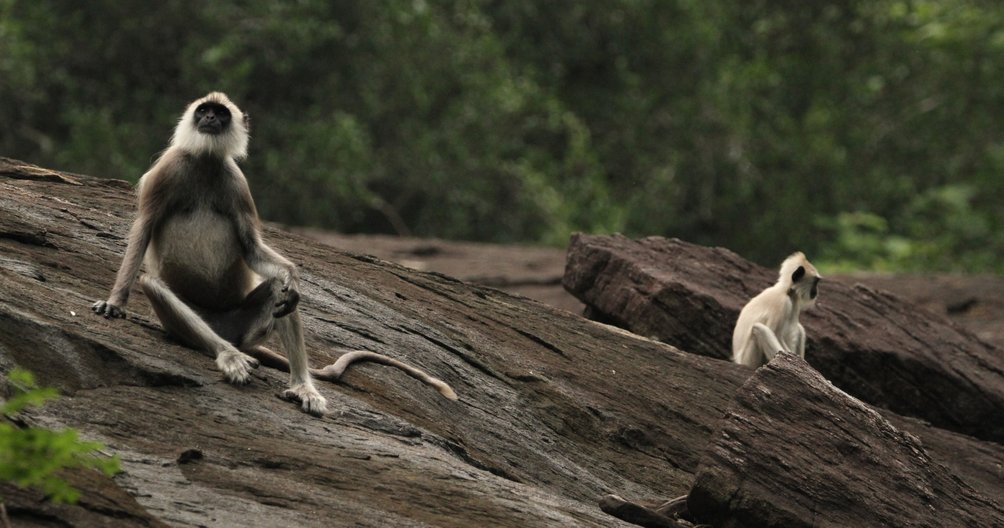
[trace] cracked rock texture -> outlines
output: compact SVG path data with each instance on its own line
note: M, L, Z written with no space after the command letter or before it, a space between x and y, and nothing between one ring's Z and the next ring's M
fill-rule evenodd
M19 365L35 371L41 383L58 387L63 396L25 418L38 426L78 428L84 437L101 441L122 457L124 472L110 480L84 474L84 501L54 513L34 499L0 489L15 525L40 519L80 526L132 525L215 526L626 526L598 509L597 498L611 492L650 497L685 494L709 436L745 371L604 326L526 298L326 247L303 237L269 227L265 238L301 268L301 309L313 366L329 365L344 349L369 349L401 358L450 383L461 398L455 403L395 369L368 364L352 367L339 385L320 381L319 390L329 399L330 414L317 420L277 397L285 387L287 375L262 367L247 387L225 383L209 357L168 340L138 287L132 292L126 320L108 320L91 313L90 304L107 296L123 254L134 207L130 184L61 173L6 159L0 163L0 371Z
M124 472L110 479L84 470L67 476L84 494L77 506L53 506L31 491L0 485L13 526L237 526L472 527L630 526L600 511L598 500L608 493L653 503L688 493L736 393L751 375L748 369L609 327L521 296L329 247L295 233L268 228L265 239L301 267L302 313L313 366L327 365L346 349L371 349L409 361L451 384L461 398L455 403L397 370L370 364L353 366L339 384L317 383L332 412L316 419L277 397L286 386L286 374L260 367L249 385L239 388L223 382L210 357L168 341L140 290L134 289L125 320L107 320L90 313L90 304L107 296L124 250L134 206L130 184L53 171L0 157L0 372L19 364L34 371L42 383L59 387L63 397L23 417L28 423L48 427L74 427L121 457ZM925 456L986 497L1004 497L1004 447L880 409L883 421L917 438ZM552 272L533 274L515 287L555 287ZM481 273L475 276L481 282L513 287Z
M903 526L936 528L986 526L1004 526L1004 513L998 505L931 458L917 438L894 427L877 412L833 386L801 358L784 352L757 373L740 389L704 457L687 503L694 516L719 528L787 528L837 526Z
M808 333L807 361L786 356L746 375L753 377L739 390L705 453L688 501L692 515L701 522L723 527L796 526L1004 526L999 498L1004 496L1004 449L1000 442L1004 383L1002 351L942 317L899 297L844 278L822 282L817 308L801 316ZM776 281L776 271L761 268L722 248L708 248L656 236L633 241L622 236L575 235L569 248L563 285L586 305L586 314L703 355L721 358L723 370L734 365L728 361L733 324L746 300ZM973 298L962 286L951 297ZM862 402L833 385L867 401Z
M800 318L807 331L806 359L835 385L867 403L981 439L1004 443L1004 351L945 319L904 299L857 282L823 279L816 308L804 312ZM574 235L569 251L563 285L587 305L589 315L698 354L725 359L730 358L732 330L739 311L750 298L777 281L777 271L758 266L723 248L705 248L678 240L653 237L633 240L620 236Z

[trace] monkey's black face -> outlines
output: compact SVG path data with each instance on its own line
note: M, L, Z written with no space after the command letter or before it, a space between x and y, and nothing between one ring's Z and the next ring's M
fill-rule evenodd
M227 107L221 104L212 102L207 102L198 106L194 112L195 126L200 133L214 135L220 134L226 130L229 125L232 118L231 114Z
M817 277L816 276L813 280L810 292L810 299L815 299L818 295L818 284L821 278Z

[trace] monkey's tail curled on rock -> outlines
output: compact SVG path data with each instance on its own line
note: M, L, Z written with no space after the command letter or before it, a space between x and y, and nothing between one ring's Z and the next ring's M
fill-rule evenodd
M451 387L440 379L431 376L421 370L385 355L374 352L361 350L347 352L338 358L335 363L321 369L310 369L310 374L315 378L334 382L338 381L348 367L353 363L363 361L369 361L399 368L409 375L435 388L442 395L448 399L456 401L458 397ZM289 361L283 356L262 346L256 346L243 349L246 353L259 360L262 365L280 370L289 373Z
M398 368L413 377L435 388L442 395L448 399L456 401L458 397L451 387L440 379L431 376L425 372L400 361L385 355L369 351L351 351L338 358L335 363L321 369L311 369L311 374L316 378L331 381L337 381L352 363L364 361L368 361Z

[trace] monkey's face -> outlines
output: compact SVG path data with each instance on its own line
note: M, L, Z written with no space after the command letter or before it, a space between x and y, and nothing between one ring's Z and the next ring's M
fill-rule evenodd
M811 264L806 260L804 264L797 267L792 275L792 283L790 293L796 295L803 303L806 308L813 306L818 295L818 284L822 278Z
M221 134L227 130L230 124L232 117L230 110L222 104L214 102L204 102L196 108L194 114L195 128L202 134L216 135Z
M246 157L249 134L247 117L223 92L212 92L189 104L178 123L171 141L171 146L193 154L206 154L224 157L231 157L236 160Z

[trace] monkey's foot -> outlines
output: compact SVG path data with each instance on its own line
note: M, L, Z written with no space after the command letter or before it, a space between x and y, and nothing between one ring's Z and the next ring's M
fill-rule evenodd
M247 384L250 380L250 371L259 366L259 361L235 349L221 351L216 358L216 364L230 383L240 385Z
M302 383L292 386L283 393L282 398L291 401L299 402L303 411L315 416L321 416L327 412L326 405L326 400L316 389L312 384Z
M126 315L124 310L118 306L108 301L97 301L92 306L92 311L107 318L124 318Z

